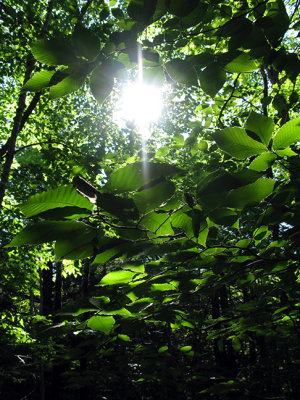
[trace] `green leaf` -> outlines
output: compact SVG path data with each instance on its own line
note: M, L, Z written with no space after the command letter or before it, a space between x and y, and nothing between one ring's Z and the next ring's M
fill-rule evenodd
M58 260L62 259L75 260L80 259L84 259L90 257L94 254L94 247L93 240L97 235L97 230L91 228L89 229L86 228L85 230L77 231L73 231L71 235L61 240L57 240L55 246L55 255Z
M152 18L155 12L156 7L157 3L157 0L131 0L128 6L127 11L128 15L133 19L145 25L149 24L153 21Z
M198 5L187 15L180 19L180 28L188 28L196 25L203 21L205 19L207 10L208 8L208 4L201 1L198 1ZM189 2L185 2L186 5Z
M164 15L165 15L167 11L166 4L165 0L157 0L156 5L155 11L151 19L151 22L154 22L158 20Z
M103 189L106 192L115 192L120 193L129 191L133 191L145 185L154 180L168 176L171 176L181 171L177 167L167 164L152 163L142 162L133 163L112 172L107 183Z
M98 37L90 30L80 25L77 25L73 33L72 37L72 41L75 49L78 54L83 56L90 60L92 60L99 54L100 50L100 42Z
M122 340L122 341L129 342L131 341L130 337L128 335L124 334L118 334L118 338Z
M260 138L262 143L266 144L267 146L269 142L273 132L275 125L272 119L263 115L258 114L252 111L251 112L247 120L245 125L245 129L254 132Z
M206 219L198 213L191 212L189 207L186 206L172 214L171 219L172 226L176 228L182 228L188 238L200 244L201 245L205 246L208 233L208 229Z
M49 65L71 65L77 61L75 53L73 48L70 43L70 41L65 38L54 38L52 39L42 39L34 43L31 47L32 52L35 58L42 63Z
M103 251L96 256L92 264L93 265L98 265L103 264L110 260L111 259L121 255L125 252L126 248L125 249L124 245L122 245L118 246L112 247Z
M122 271L113 271L107 274L103 277L99 283L99 285L104 286L109 285L122 284L126 283L131 282L136 275L140 275L135 272L124 270L120 270Z
M11 247L16 246L37 244L51 242L57 240L63 240L68 239L71 235L75 235L79 234L84 235L91 233L92 228L82 222L70 221L44 221L34 225L28 226L22 231L14 237L7 247Z
M77 207L81 209L88 210L92 213L93 208L93 204L89 200L82 196L76 191L72 185L65 185L49 191L36 194L32 196L24 203L20 207L21 211L28 217L34 216L51 209L66 207Z
M192 346L184 346L180 348L180 351L183 352L190 352L188 351L192 350Z
M251 169L257 171L264 171L272 165L276 159L276 155L272 153L268 152L269 153L264 153L255 158L251 163L249 167Z
M178 289L171 283L156 283L151 285L151 291L170 291Z
M87 325L93 330L100 331L108 335L111 331L115 323L115 319L111 316L93 316L88 320Z
M49 96L50 99L54 99L62 97L71 93L79 89L83 84L86 78L86 74L85 74L81 72L75 72L63 79L58 83L55 85L51 86Z
M253 234L253 238L257 241L263 240L263 239L271 234L271 232L268 228L268 226L261 226L255 230Z
M166 0L167 8L170 13L179 17L184 17L191 13L196 7L199 1L200 0L191 0L187 1L177 0Z
M161 157L167 155L169 152L169 147L167 146L162 146L164 147L160 147L155 154L155 157Z
M267 151L267 148L261 143L249 137L244 129L236 127L229 127L217 132L213 137L216 142L221 149L229 154L234 157L239 159L243 159L248 157L254 155L260 154Z
M243 186L237 189L232 190L227 196L225 201L228 206L234 208L241 209L248 205L252 205L258 203L270 194L272 193L275 183L275 181L271 179L266 179L262 178L251 184Z
M110 213L118 217L123 220L135 219L139 216L138 211L133 200L131 199L124 198L107 193L103 193L97 197L97 206Z
M218 63L211 63L202 71L199 74L200 83L201 87L205 93L207 93L210 97L214 97L223 86L226 81L226 74L224 70L220 67Z
M300 118L298 118L290 121L289 121L281 127L275 135L273 141L273 149L276 150L284 149L298 141L300 141Z
M36 92L37 92L49 86L50 86L50 82L52 77L55 73L57 71L49 71L46 70L38 72L27 81L23 88L25 90Z
M141 191L137 192L133 195L133 199L141 214L143 214L148 212L159 206L166 201L171 198L175 191L175 187L173 183L169 181L163 180L155 185L151 187Z
M264 30L265 35L270 42L274 47L278 46L279 42L289 27L290 22L283 0L276 0L271 2L266 15L262 18L258 19L257 24L260 27Z
M250 55L246 53L242 53L235 58L227 64L226 63L225 69L230 72L235 73L243 73L250 72L260 67L258 65L257 63Z
M198 79L196 71L192 65L188 62L184 60L178 58L170 61L166 63L165 67L168 74L171 78L172 80L181 84L187 85L189 86L194 85L198 85Z
M166 352L168 350L168 346L166 344L165 346L161 346L158 350L159 355L160 354Z
M212 221L219 225L231 226L235 223L238 218L238 215L235 210L233 210L229 208L219 208L215 210L209 216Z
M105 61L93 71L90 81L90 88L92 93L99 105L103 105L102 104L112 91L114 84L114 70L112 62L109 60Z
M174 233L172 228L171 225L169 217L167 213L161 213L151 212L144 216L140 222L140 226L141 225L148 229L156 235L171 235Z
M36 214L35 216L41 218L45 220L56 220L75 219L82 218L90 216L91 212L90 210L77 207L73 207L65 206L67 207L55 208Z

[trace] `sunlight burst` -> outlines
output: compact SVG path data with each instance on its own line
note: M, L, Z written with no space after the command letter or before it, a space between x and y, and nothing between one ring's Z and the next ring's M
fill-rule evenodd
M116 115L116 118L118 125L120 120L130 121L134 123L139 132L145 140L149 138L150 134L151 125L159 120L162 110L162 91L157 87L143 83L139 80L138 82L129 84L123 88L122 94Z

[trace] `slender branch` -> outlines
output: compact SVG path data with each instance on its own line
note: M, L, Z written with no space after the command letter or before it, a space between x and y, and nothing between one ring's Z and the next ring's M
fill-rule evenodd
M218 122L222 129L225 127L222 121L222 115L224 111L227 106L227 105L233 96L233 94L236 89L236 85L238 81L240 74L238 74L234 82L232 90L228 98L223 105L219 115Z
M48 4L46 16L41 32L39 36L40 36L40 39L43 39L45 36L47 32L48 27L50 22L53 9L55 2L55 0L50 0Z
M300 0L298 0L295 5L295 7L293 13L290 18L290 23L291 23L296 13L300 6Z
M232 97L234 98L241 99L245 102L247 103L252 107L259 111L260 109L259 107L255 105L250 101L246 99L242 96L238 96L234 95Z
M261 102L262 104L263 114L266 116L268 116L268 113L266 104L264 102L268 95L268 82L267 78L266 73L263 67L262 68L261 66L260 71L263 81L263 98Z
M15 154L29 147L37 146L45 144L54 144L61 145L73 151L78 153L79 154L83 154L78 150L73 148L67 144L59 141L55 141L49 140L50 141L45 141L34 143L29 144L21 147L19 149L15 150Z
M19 96L17 109L10 138L8 140L6 150L6 156L1 176L0 189L0 211L1 208L6 188L8 183L10 170L13 162L17 137L20 131L20 127L23 113L26 103L26 92L22 90ZM33 67L34 63L31 54L27 59L24 81L24 85L30 77Z
M23 127L36 106L41 95L37 93L34 97L26 110L25 111L26 103L26 98L27 94L26 91L21 90L19 97L11 135L7 142L3 147L1 153L3 156L5 151L6 155L1 175L0 188L0 210L1 210L6 188L9 180L9 176L14 157L17 138ZM45 36L51 17L55 0L50 0L48 4L46 16L40 35L40 39ZM34 69L35 61L32 55L30 53L27 58L23 86L29 79Z
M21 120L19 128L19 132L22 130L29 117L35 108L38 103L41 96L41 92L37 92L31 101L29 105L24 112Z
M82 7L78 20L78 22L81 22L88 9L91 4L92 4L93 0L87 0L86 4Z

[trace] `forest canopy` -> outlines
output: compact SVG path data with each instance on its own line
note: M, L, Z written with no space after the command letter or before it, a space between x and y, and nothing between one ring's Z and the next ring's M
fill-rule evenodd
M162 399L299 399L300 327L299 207L300 203L299 30L299 0L189 0L51 0L34 2L4 0L0 2L1 164L0 189L1 228L0 343L1 348L0 391L1 399L104 399L109 400Z

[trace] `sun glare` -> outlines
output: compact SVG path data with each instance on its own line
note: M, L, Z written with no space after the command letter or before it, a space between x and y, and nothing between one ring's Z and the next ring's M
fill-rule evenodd
M148 139L151 133L151 125L159 120L162 110L162 92L160 88L150 85L138 81L138 82L129 84L124 86L119 104L117 108L115 118L117 123L120 124L120 121L129 121L134 123L139 132L145 140Z

